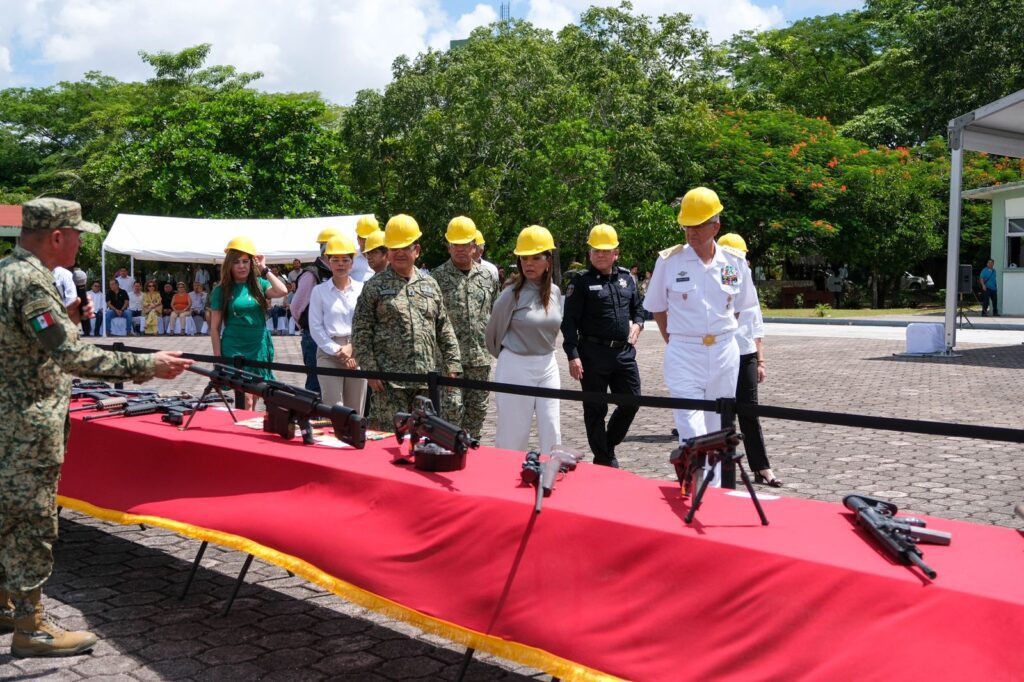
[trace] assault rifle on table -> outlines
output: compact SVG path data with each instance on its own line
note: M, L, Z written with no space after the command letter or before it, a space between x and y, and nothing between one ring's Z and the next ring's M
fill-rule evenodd
M181 425L185 413L206 409L211 401L208 397L199 399L163 398L125 403L118 409L111 409L102 413L84 416L82 421L88 421L116 417L131 417L162 412L162 421L176 425Z
M674 466L684 496L690 495L696 486L696 493L692 498L690 509L685 518L686 523L691 523L702 502L704 494L714 477L714 467L720 461L726 463L735 463L740 472L742 480L749 494L763 526L769 523L747 473L742 463L742 453L737 453L736 446L742 441L742 434L732 429L724 429L688 439L670 454L670 461ZM707 468L702 480L700 476L706 457Z
M884 552L900 564L917 566L929 579L936 578L937 573L922 561L923 554L917 546L918 543L927 544L950 545L951 535L945 532L926 529L924 520L911 517L894 517L898 510L897 506L891 502L857 493L846 495L843 500L844 506L855 513L855 521L880 545Z
M415 396L413 411L396 413L393 420L396 438L400 445L408 434L410 443L410 452L417 468L430 471L448 471L461 470L465 465L465 458L468 448L479 448L479 442L458 425L446 421L437 415L430 399L423 396Z
M536 494L534 510L536 514L541 512L543 498L550 496L554 489L556 479L558 474L575 470L577 465L576 457L568 453L560 451L553 452L546 461L541 462L539 452L532 451L527 454L522 466L521 479L524 484L535 486Z
M109 395L105 391L101 393L88 393L83 396L91 398L95 401L90 404L77 406L69 409L71 413L82 411L101 411L124 408L131 404L164 400L166 399L187 400L193 399L190 394L177 391L165 393L159 393L153 392L135 395L116 395L116 391Z
M304 445L314 443L310 420L318 418L329 420L337 439L362 450L365 444L366 430L366 420L356 411L344 406L323 403L317 393L272 380L221 364L214 364L212 371L193 365L188 370L209 377L210 383L204 392L204 396L215 390L222 396L221 389L233 389L261 397L267 407L262 430L266 432L275 433L288 440L292 439L297 431L301 432Z

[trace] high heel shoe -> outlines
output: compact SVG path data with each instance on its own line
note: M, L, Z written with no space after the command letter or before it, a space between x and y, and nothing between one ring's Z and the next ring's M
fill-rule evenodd
M758 472L755 472L754 483L756 484L767 485L771 487L778 488L783 486L782 482L777 478L773 476L771 479L768 479Z

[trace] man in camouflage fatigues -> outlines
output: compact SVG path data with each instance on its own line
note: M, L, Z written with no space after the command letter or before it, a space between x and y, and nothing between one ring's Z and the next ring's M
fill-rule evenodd
M446 234L450 259L431 272L440 287L448 314L458 338L464 378L486 382L490 378L491 358L485 344L485 331L498 290L496 279L483 267L474 261L476 226L469 217L459 216L450 221ZM461 426L474 437L480 437L487 409L488 391L442 387L442 418Z
M389 251L390 266L366 282L357 302L352 325L352 339L354 355L361 369L367 371L426 374L439 368L447 375L454 376L461 372L459 345L446 311L438 284L432 277L424 275L414 266L421 248L417 242L421 235L418 225L410 216L398 214L389 220L385 230L385 244ZM373 391L368 418L369 428L392 431L395 412L411 410L415 396L426 393L427 386L420 382L383 381L372 379L367 381Z
M44 620L40 589L53 569L52 547L59 531L56 510L57 485L69 430L68 411L72 375L99 378L146 380L154 376L175 377L191 363L172 352L149 355L107 352L80 340L78 322L69 317L68 309L77 311L78 299L66 309L56 289L51 271L55 266L73 267L81 232L99 233L99 226L82 220L79 203L55 199L39 199L24 203L21 244L0 262L0 346L3 350L0 372L0 501L0 629L15 629L11 652L16 656L74 655L93 647L97 638L89 632L67 632ZM94 314L90 305L83 306L86 317Z

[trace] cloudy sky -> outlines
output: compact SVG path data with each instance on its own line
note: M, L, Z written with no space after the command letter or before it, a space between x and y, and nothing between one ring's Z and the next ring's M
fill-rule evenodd
M152 74L137 56L139 51L174 51L203 42L213 44L210 63L231 64L244 71L261 71L266 75L254 86L269 91L319 91L338 104L349 104L359 89L384 87L390 78L390 64L400 54L414 55L431 47L445 49L451 39L465 37L474 28L497 20L499 2L472 0L0 0L0 88L19 86L46 86L62 80L79 80L86 71L98 70L123 80L143 80ZM632 0L636 10L651 16L674 12L688 12L719 41L742 29L782 27L799 18L849 10L863 5L856 0ZM583 8L596 4L618 5L618 0L511 0L511 15L555 31L576 19Z

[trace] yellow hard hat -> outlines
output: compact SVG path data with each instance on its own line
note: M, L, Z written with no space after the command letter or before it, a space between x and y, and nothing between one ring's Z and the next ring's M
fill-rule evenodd
M478 232L474 222L469 218L465 216L457 216L449 222L445 236L447 241L452 244L466 244L474 241Z
M697 187L687 192L683 197L677 222L684 227L701 225L714 216L722 212L723 208L718 196L713 190L705 187Z
M345 235L339 234L329 240L326 244L324 255L328 256L337 255L354 255L357 251L357 247L352 239Z
M316 241L320 244L323 244L327 242L332 238L338 235L339 233L338 229L333 227L329 227L322 229L318 236Z
M605 224L598 224L591 229L587 243L591 248L599 250L609 250L618 248L619 243L615 229L609 225Z
M735 233L729 233L720 236L717 244L727 251L741 257L745 257L748 250L745 240L739 235Z
M422 235L418 224L414 218L405 214L397 214L388 220L385 228L384 245L390 249L399 249L404 248L412 244L419 239Z
M366 237L364 248L364 254L379 248L385 248L384 245L385 233L381 230L377 230Z
M249 255L255 257L257 253L254 243L251 238L244 236L236 236L230 240L224 251L226 255L231 250L236 250Z
M522 230L517 239L514 255L521 256L533 255L547 251L554 250L555 246L553 238L550 232L544 227L537 225L531 225Z
M364 239L374 232L379 230L379 224L375 216L371 215L364 215L358 219L356 227L356 232L359 237Z
M477 246L484 246L486 243L485 239L481 231L477 229L474 239Z

